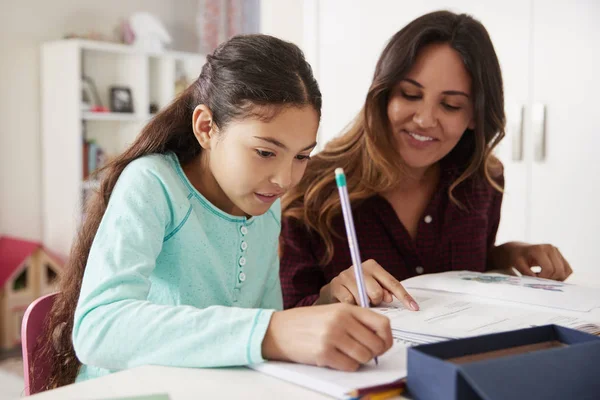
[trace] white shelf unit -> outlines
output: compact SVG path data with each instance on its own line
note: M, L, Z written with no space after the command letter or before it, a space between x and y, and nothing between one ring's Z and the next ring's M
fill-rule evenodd
M43 240L46 245L58 252L68 255L82 217L84 191L98 189L97 182L85 181L83 167L84 158L83 141L92 140L110 156L116 155L124 150L153 116L150 112L150 104L155 103L160 110L175 98L175 83L178 71L183 71L189 83L193 82L200 73L206 57L202 54L171 51L152 53L127 45L83 40L61 40L42 44L41 55L42 163L43 167ZM133 100L133 113L83 111L81 106L82 90L82 76L92 78L103 106L110 107L110 86L130 87Z

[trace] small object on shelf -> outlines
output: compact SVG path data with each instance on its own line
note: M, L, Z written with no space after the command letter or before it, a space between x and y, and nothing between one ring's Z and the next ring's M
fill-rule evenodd
M110 111L107 107L98 105L92 107L88 110L91 112L110 112Z
M190 83L181 63L176 63L176 77L174 93L176 97L178 95L181 93L188 87Z
M158 104L154 103L150 103L149 108L149 113L152 114L156 114L158 112L159 108Z
M99 41L108 42L115 42L112 40L107 36L101 33L93 31L89 31L91 32L81 34L71 33L66 34L63 39L79 39Z
M132 113L134 112L133 105L133 101L132 96L131 89L127 87L110 87L110 110L113 112Z
M133 34L133 45L144 50L152 52L163 52L166 44L170 44L172 39L168 32L158 18L146 12L136 12L129 19L129 27Z
M82 89L82 93L81 106L82 111L89 111L98 112L98 110L104 109L96 88L94 81L90 78L83 75L81 85Z
M86 180L91 177L94 179L100 179L96 175L97 171L105 167L108 161L108 157L104 150L93 140L83 140L83 166L82 176L84 180Z
M134 42L135 38L135 34L133 30L129 21L130 20L124 20L121 24L119 33L120 39L122 43L130 45Z

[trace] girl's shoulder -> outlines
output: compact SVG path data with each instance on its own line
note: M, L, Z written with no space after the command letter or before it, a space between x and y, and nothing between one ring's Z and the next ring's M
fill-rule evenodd
M122 175L135 175L139 177L144 176L152 175L159 179L164 178L170 178L174 171L173 167L172 154L150 154L138 158L130 162L124 170Z
M144 184L152 183L157 184L164 189L179 187L186 189L179 176L177 167L178 163L175 155L169 153L165 154L152 154L143 156L134 160L128 164L121 175L120 179L129 180L133 183L138 183L134 186L144 186Z
M115 190L128 192L127 196L138 196L142 198L152 199L151 203L158 206L158 202L171 210L172 215L177 216L182 212L186 213L189 194L189 190L178 175L176 164L176 160L173 160L174 155L170 154L151 154L136 159L128 164L119 177Z

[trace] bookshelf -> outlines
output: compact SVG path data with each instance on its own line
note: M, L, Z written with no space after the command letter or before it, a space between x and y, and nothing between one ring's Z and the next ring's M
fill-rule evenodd
M82 212L84 202L91 192L98 189L98 182L86 179L90 173L104 161L123 151L134 139L146 123L153 117L155 110L149 107L153 103L159 110L168 104L181 88L181 83L176 88L176 81L184 75L190 84L199 74L206 57L202 54L173 51L166 51L161 53L147 52L128 45L73 39L43 43L41 50L41 107L43 198L43 240L46 246L60 253L68 254L83 216ZM83 76L90 78L94 85L101 105L110 109L110 87L124 87L130 90L134 112L96 112L82 105Z

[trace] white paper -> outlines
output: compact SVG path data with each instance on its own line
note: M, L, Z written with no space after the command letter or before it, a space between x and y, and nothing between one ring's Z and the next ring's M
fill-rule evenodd
M600 308L600 289L592 288L545 279L525 276L521 277L505 275L494 273L481 273L466 271L452 271L441 273L424 275L408 279L402 282L406 289L416 288L467 294L498 299L509 302L515 302L541 306L550 308L577 311L590 311L595 308Z
M543 279L510 277L498 274L482 274L470 272L448 272L438 274L419 276L402 282L419 304L421 311L416 312L406 309L398 300L373 309L388 316L391 322L393 336L396 342L392 349L379 358L379 367L371 363L352 373L337 371L325 368L282 362L267 362L249 367L256 370L337 398L348 398L347 393L355 389L388 383L405 377L407 372L406 350L408 346L431 343L452 339L526 328L540 325L555 324L600 335L600 326L585 319L593 315L585 312L600 306L600 291Z
M282 362L268 362L249 366L253 369L276 377L340 399L348 398L347 393L355 389L388 383L406 377L406 347L396 342L390 351L379 357L379 366L372 362L363 366L357 372L346 372L306 365Z
M558 312L542 311L525 308L513 303L502 305L487 304L478 301L478 297L472 295L443 293L420 289L413 289L411 293L420 306L420 311L416 312L405 308L398 300L373 309L389 317L395 338L418 343L429 343L456 338L461 338L550 324L555 324L596 334L600 334L600 326L583 319L571 316L562 315Z

